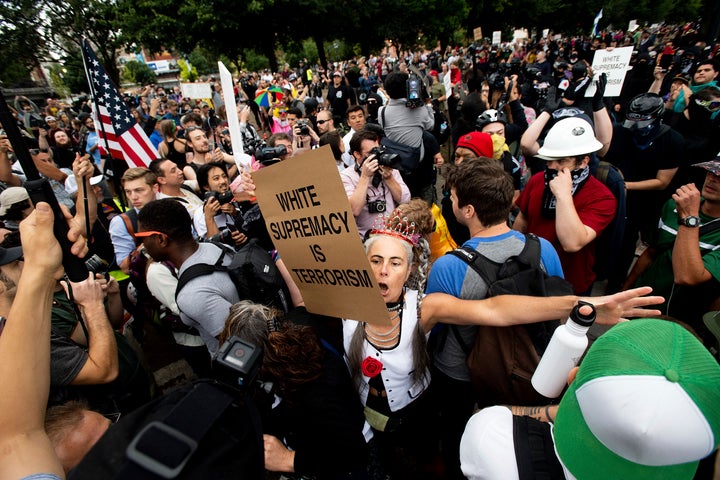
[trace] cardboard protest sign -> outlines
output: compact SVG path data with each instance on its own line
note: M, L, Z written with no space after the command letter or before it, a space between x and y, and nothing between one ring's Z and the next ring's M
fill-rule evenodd
M474 41L477 41L482 40L482 28L480 27L478 27L473 30Z
M592 67L595 80L603 72L607 74L607 84L604 97L619 97L631 58L633 47L622 47L609 50L597 50L594 56ZM595 94L596 88L594 82L587 90L585 96L590 97Z
M210 86L208 83L182 83L181 86L182 90L182 94L184 98L200 99L207 98L211 98L212 94Z
M253 173L257 198L270 235L291 275L301 292L308 311L329 316L352 319L380 325L389 325L388 313L360 239L355 221L330 148L326 146L306 153L299 157L281 162Z
M492 40L492 44L495 45L499 45L501 42L501 31L494 31L493 33Z

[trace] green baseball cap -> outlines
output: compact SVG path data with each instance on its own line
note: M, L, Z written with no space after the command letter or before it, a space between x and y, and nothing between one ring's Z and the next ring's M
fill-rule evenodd
M637 479L670 480L691 479L697 469L698 461L714 452L720 438L720 365L696 338L678 324L664 320L646 319L618 324L598 339L589 350L568 390L560 403L553 429L556 448L559 458L571 474L579 480Z

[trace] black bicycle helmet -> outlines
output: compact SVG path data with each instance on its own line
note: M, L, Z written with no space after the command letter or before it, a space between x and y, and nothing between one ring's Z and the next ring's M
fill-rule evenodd
M493 109L488 109L476 118L476 130L480 131L486 126L492 123L499 122L507 126L507 118L504 112Z
M629 103L626 115L625 127L642 129L649 126L661 118L665 110L663 99L658 95L654 93L643 93L634 97Z

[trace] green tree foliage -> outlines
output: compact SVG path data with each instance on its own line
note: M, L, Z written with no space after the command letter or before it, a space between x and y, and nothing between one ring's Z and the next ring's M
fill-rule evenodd
M196 68L198 74L203 75L209 74L217 70L217 68L209 58L212 58L212 55L204 49L200 47L197 47L188 55L188 59L192 66Z
M148 65L139 61L133 60L126 63L124 66L122 74L124 79L129 82L144 85L155 83L156 79L156 74Z
M46 55L41 36L38 32L41 26L39 21L40 9L37 0L0 0L0 59L0 79L7 88L30 78L30 72Z
M199 77L197 69L194 65L190 64L190 66L185 60L181 59L178 62L178 66L180 70L180 76L182 81L187 82L195 82Z

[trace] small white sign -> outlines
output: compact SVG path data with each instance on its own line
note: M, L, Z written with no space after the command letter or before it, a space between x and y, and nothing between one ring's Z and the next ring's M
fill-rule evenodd
M544 38L547 38L549 34L550 29L543 29L542 33L542 37Z
M499 45L501 42L501 31L494 31L493 33L492 40L492 44L495 45Z
M183 97L187 98L198 99L205 99L213 97L209 83L182 83L181 85Z
M596 80L603 72L607 74L607 84L604 97L619 97L631 58L633 47L622 47L609 50L596 50L592 64L593 75ZM594 82L586 91L586 98L595 94L596 87Z
M628 30L629 32L633 32L637 29L638 25L637 24L637 20L630 20L628 26Z

